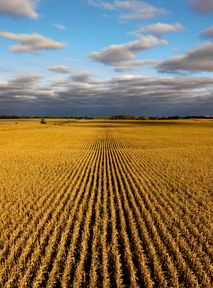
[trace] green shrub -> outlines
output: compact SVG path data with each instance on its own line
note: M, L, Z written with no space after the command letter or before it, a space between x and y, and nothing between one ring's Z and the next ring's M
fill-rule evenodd
M46 120L44 119L46 118L41 118L41 119L40 123L43 124L47 124Z

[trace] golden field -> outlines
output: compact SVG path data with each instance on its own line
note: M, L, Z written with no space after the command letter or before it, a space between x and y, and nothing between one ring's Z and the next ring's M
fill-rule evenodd
M37 121L1 121L0 128L0 284L2 288L17 287L120 287L212 287L212 262L213 258L212 231L213 153L213 120L145 121L99 121L76 121L54 125L54 120L43 126Z

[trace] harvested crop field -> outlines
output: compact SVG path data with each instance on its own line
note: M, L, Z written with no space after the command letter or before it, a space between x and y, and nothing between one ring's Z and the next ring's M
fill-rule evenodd
M0 286L5 288L14 287L120 287L212 287L212 263L213 257L212 234L213 148L213 121L202 120L194 121L174 121L144 122L88 121L70 122L58 125L21 122L16 125L11 122L0 126L0 254Z

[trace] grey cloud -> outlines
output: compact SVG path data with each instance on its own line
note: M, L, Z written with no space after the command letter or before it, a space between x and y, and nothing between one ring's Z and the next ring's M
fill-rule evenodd
M191 7L193 11L200 13L213 13L213 1L211 0L191 0L190 3L190 7Z
M142 37L138 40L127 43L126 44L112 45L99 52L90 52L89 57L93 59L106 65L112 66L113 67L118 70L133 68L135 66L149 64L154 60L137 61L136 59L136 55L140 52L144 50L152 48L156 46L166 45L167 41L159 39L153 36L149 35Z
M213 26L212 26L208 28L201 33L201 37L208 39L212 39L213 41Z
M89 72L80 72L72 71L71 75L67 78L62 80L56 80L52 82L52 87L54 88L58 88L63 90L70 86L70 82L73 87L76 86L87 87L90 85L91 85L98 82L98 81L93 79L92 76L93 75Z
M117 0L110 2L111 1L97 0L88 0L88 3L99 8L101 8L107 10L114 10L119 12L119 14L118 18L122 21L140 20L149 19L166 13L166 10L162 8L159 8L148 3L143 1L131 0Z
M20 52L18 53L25 52L30 52L32 53L41 51L46 50L52 50L66 47L65 43L55 41L42 35L34 33L35 34L17 34L9 32L1 31L0 33L0 37L6 38L7 39L14 40L20 42L20 44L11 46L9 48L10 51L15 52Z
M9 79L8 82L8 87L13 89L28 88L33 88L37 87L37 84L40 79L42 79L42 76L38 74L24 73L22 74L20 74L15 77Z
M90 77L89 81L85 82L85 79L73 79L69 76L66 80L59 82L54 82L46 85L40 75L21 75L0 84L0 114L7 113L11 114L13 113L28 114L32 113L36 114L63 115L107 115L125 113L140 115L146 114L155 115L188 114L198 113L207 115L212 113L211 105L205 105L213 102L213 78L187 77L145 77L137 75L115 77L107 80L95 80ZM30 85L24 85L27 81Z
M72 69L71 71L70 67L62 65L57 65L59 66L53 66L48 68L49 71L57 73L62 73L67 74L71 73Z
M0 15L4 15L14 17L25 17L29 18L36 19L39 17L38 14L36 10L38 1L36 0L0 0Z
M91 75L92 77L91 73L87 72L83 72L81 73L77 73L73 74L71 78L72 80L72 81L76 82L87 83L91 81Z
M23 74L21 74L9 79L5 82L1 84L0 85L0 103L6 101L7 103L7 101L15 103L20 103L21 100L34 100L38 98L39 96L46 97L51 94L51 92L41 85L40 80L44 79L43 78L42 75L27 73Z
M144 26L140 28L135 32L137 34L135 35L140 35L142 33L148 33L156 35L156 36L161 35L172 32L175 32L183 30L184 26L179 23L170 24L166 23L154 23L156 24L152 24L145 26Z
M196 48L188 51L186 55L173 57L167 60L160 63L157 67L158 70L162 72L171 72L198 71L205 71L212 72L213 70L213 43L207 43Z

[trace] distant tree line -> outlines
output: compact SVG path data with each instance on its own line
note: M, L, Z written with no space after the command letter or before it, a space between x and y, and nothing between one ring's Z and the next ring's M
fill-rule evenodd
M122 115L114 115L109 118L112 120L170 120L187 119L213 119L213 117L211 116L205 116L201 115L195 116L193 115L192 117L191 115L183 116L173 115L175 116L156 116L156 117L144 115L145 116L140 116Z
M148 120L152 118L148 116L139 116L123 115L114 115L109 118L112 120Z
M119 115L114 115L110 117L104 117L111 120L169 120L188 119L213 119L213 116L193 115L180 116L176 115L172 116L149 116L145 115L141 116L123 115ZM0 119L42 119L40 118L49 119L76 119L78 120L85 119L87 120L94 119L97 117L79 116L27 116L7 115L0 115Z

